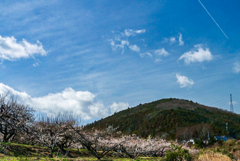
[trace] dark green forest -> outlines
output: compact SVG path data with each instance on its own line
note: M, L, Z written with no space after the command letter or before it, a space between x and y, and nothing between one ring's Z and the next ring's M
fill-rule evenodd
M136 134L144 138L150 135L154 137L161 137L165 139L174 139L177 137L183 139L187 139L196 136L194 137L206 136L208 131L211 136L218 135L224 135L234 137L239 137L240 133L240 115L227 111L213 107L206 106L186 100L173 98L169 99L163 99L159 100L149 103L143 104L139 104L138 106L127 109L114 114L108 117L92 123L85 126L85 130L98 129L104 129L110 125L114 127L118 127L118 130L125 134ZM229 125L226 129L226 122Z

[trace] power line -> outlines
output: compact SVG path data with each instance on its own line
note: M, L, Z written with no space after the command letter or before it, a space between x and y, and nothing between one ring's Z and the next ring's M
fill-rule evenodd
M214 107L223 106L223 107L229 104L229 99L225 98L226 99L223 99L213 102L208 105L210 105Z

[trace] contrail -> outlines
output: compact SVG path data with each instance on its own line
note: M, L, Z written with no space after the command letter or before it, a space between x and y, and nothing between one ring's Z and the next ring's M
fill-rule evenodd
M198 0L199 2L205 10L215 23L222 32L227 39L230 39L228 37L218 24L208 11L205 6L204 6L200 0Z

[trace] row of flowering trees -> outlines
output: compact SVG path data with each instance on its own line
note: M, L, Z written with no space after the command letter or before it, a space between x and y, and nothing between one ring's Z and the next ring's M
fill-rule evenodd
M34 126L29 129L29 133L26 137L22 138L22 143L25 143L39 145L46 147L48 147L51 153L50 157L53 157L53 154L56 148L63 154L71 157L71 156L66 149L72 148L77 149L87 149L92 155L98 159L102 158L109 153L111 153L119 157L129 157L135 159L140 155L155 157L161 157L165 155L165 151L170 144L162 140L152 138L144 139L140 138L137 136L126 136L116 132L117 128L110 126L106 129L101 131L96 130L88 131L84 131L82 127L76 125L76 121L66 119L60 115L53 118L45 117L45 119L34 123Z
M81 149L83 148L88 150L92 155L98 159L102 158L109 153L111 153L120 157L129 157L135 160L140 155L155 157L161 157L165 155L165 152L171 144L163 140L149 137L146 139L142 139L135 135L131 136L122 135L117 129L110 126L104 130L100 131L96 130L86 131L80 126L78 126L77 121L72 117L68 115L59 115L52 117L46 115L35 119L34 112L32 108L17 103L16 99L7 95L0 97L0 142L8 142L12 141L25 144L40 145L49 148L51 158L52 157L57 148L59 152L70 157L72 156L66 149L72 148Z

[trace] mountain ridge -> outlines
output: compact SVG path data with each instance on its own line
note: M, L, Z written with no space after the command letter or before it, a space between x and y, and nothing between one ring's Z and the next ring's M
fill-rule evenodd
M148 103L138 105L134 107L123 110L116 113L103 119L94 122L85 126L85 129L89 130L93 128L99 129L103 129L110 125L118 128L122 133L127 134L136 134L142 137L147 137L148 135L161 137L167 139L175 139L180 131L184 129L189 129L194 127L208 127L208 131L211 131L211 135L230 135L235 137L240 134L240 115L221 109L215 107L211 107L199 104L189 100L173 98L169 98L167 99L162 99ZM229 131L226 131L226 123L228 123L228 127Z

